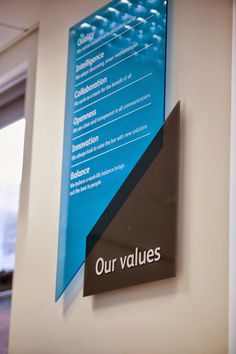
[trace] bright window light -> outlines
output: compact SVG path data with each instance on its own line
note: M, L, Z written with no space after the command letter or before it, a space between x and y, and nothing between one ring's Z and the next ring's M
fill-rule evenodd
M0 130L0 272L9 272L14 270L15 260L16 229L18 214L20 189L20 185L22 176L23 155L25 124L25 120L21 119L15 123Z

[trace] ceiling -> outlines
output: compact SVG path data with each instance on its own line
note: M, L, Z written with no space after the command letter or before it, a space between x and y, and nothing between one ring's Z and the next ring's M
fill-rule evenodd
M0 51L9 45L19 37L29 30L32 26L36 25L39 21L40 6L41 0L0 0Z

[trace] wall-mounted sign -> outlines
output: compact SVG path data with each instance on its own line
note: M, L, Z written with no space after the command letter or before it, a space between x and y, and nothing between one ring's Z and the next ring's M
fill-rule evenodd
M177 137L178 124L173 120L163 129L165 117L165 83L167 16L167 0L115 0L70 29L67 91L60 226L56 298L58 299L85 261L85 273L84 294L87 295L174 275L176 170L177 149L171 147L170 136ZM178 139L173 138L174 145Z

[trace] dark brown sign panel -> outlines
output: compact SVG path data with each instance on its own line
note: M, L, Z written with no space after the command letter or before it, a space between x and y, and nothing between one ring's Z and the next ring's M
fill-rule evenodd
M176 276L176 256L177 222L178 176L179 144L180 103L178 103L168 118L166 122L118 192L109 205L87 238L87 243L85 267L84 296L88 296L94 294L172 277Z

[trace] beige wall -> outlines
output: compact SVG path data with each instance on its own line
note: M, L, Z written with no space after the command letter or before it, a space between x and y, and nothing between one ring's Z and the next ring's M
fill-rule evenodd
M230 176L230 242L230 255L229 280L230 284L229 291L229 347L230 349L229 354L233 354L236 353L236 286L236 260L235 256L236 242L236 220L235 216L236 210L236 70L235 66L236 58L236 0L233 0L233 37L232 44L233 42L232 55L232 108L231 131L231 143Z
M232 0L175 0L170 15L169 49L168 108L172 107L179 98L182 103L179 224L178 266L178 278L82 299L79 289L80 279L76 279L65 296L58 303L54 303L58 233L60 191L67 53L68 27L72 25L104 4L105 0L47 0L43 2L40 28L31 175L29 183L29 208L26 233L18 245L18 267L21 267L20 259L24 264L24 272L16 271L15 293L11 329L10 354L223 354L227 354L228 318L228 224L230 116ZM21 241L27 248L21 248Z

